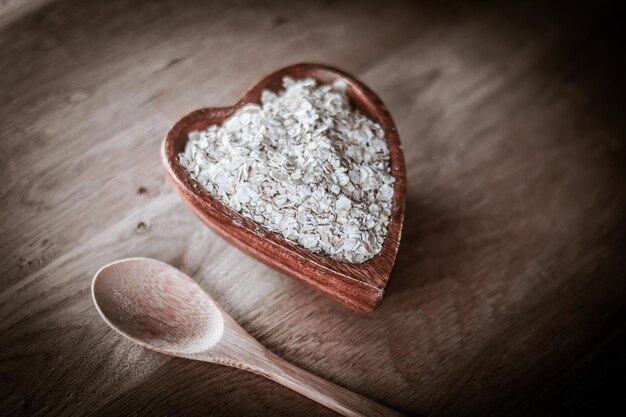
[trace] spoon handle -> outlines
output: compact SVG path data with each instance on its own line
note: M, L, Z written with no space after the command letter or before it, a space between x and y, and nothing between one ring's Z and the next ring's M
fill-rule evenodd
M266 349L263 360L251 367L259 373L345 416L353 417L397 416L403 415L380 404L305 371L286 361Z

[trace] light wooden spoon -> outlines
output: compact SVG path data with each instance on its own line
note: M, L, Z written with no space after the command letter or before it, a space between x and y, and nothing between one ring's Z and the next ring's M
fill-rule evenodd
M345 416L397 416L401 414L302 370L280 358L266 349L242 328L191 278L168 264L147 258L132 258L114 262L105 266L96 273L92 285L92 293L95 305L102 318L117 332L143 346L165 354L230 366L257 373L296 391Z

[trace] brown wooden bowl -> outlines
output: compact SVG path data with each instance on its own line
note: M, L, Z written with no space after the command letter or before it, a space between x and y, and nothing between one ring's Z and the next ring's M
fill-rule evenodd
M183 199L200 218L216 233L243 251L272 267L299 280L355 310L369 312L375 309L382 301L385 287L394 265L399 245L404 215L406 195L406 174L403 154L396 128L390 115L383 103L370 89L353 77L337 69L317 64L297 64L279 70L270 74L251 87L236 104L230 107L216 107L197 110L182 118L168 133L163 144L162 157L167 176ZM336 261L313 253L266 229L231 209L212 196L189 176L178 160L178 154L184 150L190 131L206 129L209 125L220 124L238 109L249 103L259 103L262 90L281 91L283 76L298 78L310 77L322 83L331 83L340 78L347 83L347 94L355 107L384 128L390 151L391 172L395 179L392 212L387 235L380 253L364 263L356 264Z

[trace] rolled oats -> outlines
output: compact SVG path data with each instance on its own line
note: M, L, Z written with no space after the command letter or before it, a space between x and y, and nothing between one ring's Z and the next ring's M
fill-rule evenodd
M311 251L339 261L361 263L375 256L382 248L391 214L394 178L390 173L389 151L382 127L350 107L344 83L318 85L314 79L296 80L285 76L283 80L284 91L277 93L267 90L262 93L261 104L250 104L241 108L220 126L214 125L203 131L191 132L184 152L179 155L179 161L192 177L212 195L228 206L262 226Z

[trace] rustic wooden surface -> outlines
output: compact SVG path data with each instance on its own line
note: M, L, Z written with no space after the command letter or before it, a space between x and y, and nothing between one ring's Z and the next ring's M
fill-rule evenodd
M148 256L170 263L196 279L248 332L277 354L307 370L400 411L420 415L520 415L581 411L597 415L624 401L626 328L624 145L625 138L623 17L606 7L512 3L396 4L328 1L290 2L130 2L37 1L25 6L15 0L0 5L0 122L0 414L29 415L329 415L330 411L262 377L224 367L169 358L145 350L118 336L100 319L88 295L91 278L101 265L124 256ZM358 314L253 260L211 233L182 203L165 179L159 156L160 141L174 122L193 109L233 102L246 87L270 70L298 61L322 61L351 72L380 95L396 120L407 160L408 196L404 233L397 265L382 306L371 315Z

